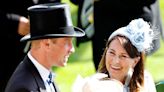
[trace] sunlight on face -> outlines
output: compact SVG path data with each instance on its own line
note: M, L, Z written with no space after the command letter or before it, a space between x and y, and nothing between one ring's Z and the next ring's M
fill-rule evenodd
M73 48L72 38L68 38L69 37L65 38L56 38L53 40L52 38L49 51L49 58L50 56L49 61L51 61L52 65L57 66L65 66L67 63L68 59L70 55L70 54L74 52L74 46Z
M124 82L125 76L126 76L128 71L130 67L132 67L134 60L131 58L130 58L128 54L121 44L120 41L121 40L118 40L117 38L113 40L112 41L109 45L109 47L106 53L106 66L109 73L110 77L118 80L122 82Z

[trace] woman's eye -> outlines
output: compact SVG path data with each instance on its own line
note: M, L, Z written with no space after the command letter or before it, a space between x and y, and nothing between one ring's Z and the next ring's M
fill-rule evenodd
M129 57L125 55L121 55L120 57L121 59L125 59Z

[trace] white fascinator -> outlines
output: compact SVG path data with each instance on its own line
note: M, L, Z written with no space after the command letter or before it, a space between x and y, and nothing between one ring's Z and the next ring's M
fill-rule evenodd
M120 28L113 32L109 38L108 41L110 40L117 35L119 35L127 37L131 42L137 49L139 52L146 51L144 52L149 52L152 48L153 50L153 40L157 39L159 34L160 33L154 33L158 31L153 31L153 30L149 24L149 23L145 21L141 18L138 19L135 19L130 22L127 26L123 27Z

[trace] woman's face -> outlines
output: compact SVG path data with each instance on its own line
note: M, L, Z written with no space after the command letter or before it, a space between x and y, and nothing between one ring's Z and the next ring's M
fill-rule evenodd
M121 81L123 83L124 83L127 73L130 68L134 68L138 61L135 60L135 57L134 59L130 58L130 57L124 48L121 44L121 39L116 38L109 44L109 48L107 49L105 61L106 63L106 67L109 74L111 78Z

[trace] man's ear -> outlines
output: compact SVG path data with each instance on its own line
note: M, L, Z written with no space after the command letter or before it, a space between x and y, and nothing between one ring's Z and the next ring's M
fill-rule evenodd
M48 46L49 46L50 42L49 39L42 39L41 42L42 45L40 45L44 47L44 48Z

